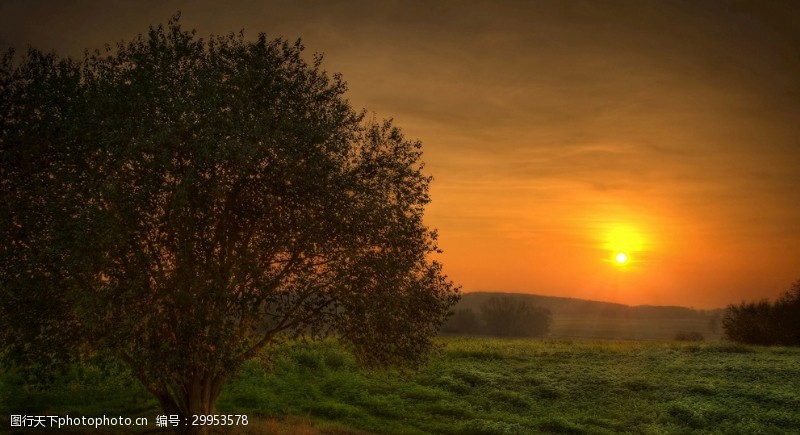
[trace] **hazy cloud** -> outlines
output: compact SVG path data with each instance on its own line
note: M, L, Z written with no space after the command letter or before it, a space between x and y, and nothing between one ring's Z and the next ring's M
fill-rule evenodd
M164 23L176 10L183 10L183 24L204 36L243 29L252 38L260 31L294 40L301 36L310 52L325 52L327 69L344 73L353 105L396 120L409 136L423 139L428 169L436 176L428 221L440 229L446 269L469 290L493 288L518 291L535 288L576 296L611 295L625 302L721 305L748 297L771 296L800 275L788 258L800 258L800 175L800 2L691 1L437 1L268 1L152 1L140 2L85 0L68 2L34 1L0 3L0 47L32 45L73 55L143 33L149 24ZM597 234L616 222L639 226L652 237L654 247L624 293L614 293L608 286L608 266L598 259ZM697 296L698 281L708 289L708 297Z

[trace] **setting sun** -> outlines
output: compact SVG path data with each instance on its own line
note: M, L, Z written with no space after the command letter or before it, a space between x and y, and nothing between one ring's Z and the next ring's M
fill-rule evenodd
M644 234L637 228L630 225L616 224L608 228L604 235L603 247L612 259L611 262L619 266L628 265L631 260L631 254L642 252L646 249L650 249L646 246Z

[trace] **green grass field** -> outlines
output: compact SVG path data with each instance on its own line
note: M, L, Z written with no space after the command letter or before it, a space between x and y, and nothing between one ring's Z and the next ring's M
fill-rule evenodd
M331 342L285 348L272 363L255 360L248 363L238 377L228 385L217 404L220 413L247 414L253 423L239 432L305 433L494 434L547 433L800 433L800 348L754 347L725 343L708 343L512 340L473 338L444 338L442 352L418 373L368 372L358 369L352 357ZM3 373L0 386L2 397L0 432L9 429L9 414L99 415L148 416L151 433L167 432L154 429L154 418L159 412L156 404L122 370L89 366L77 368L46 392L31 391L14 374Z

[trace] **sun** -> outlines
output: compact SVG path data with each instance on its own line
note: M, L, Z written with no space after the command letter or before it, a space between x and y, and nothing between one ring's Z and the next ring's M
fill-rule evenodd
M602 247L607 253L607 261L617 266L628 268L632 266L634 262L634 257L638 258L638 254L646 251L645 237L642 231L632 225L618 224L608 227L603 235L603 243Z

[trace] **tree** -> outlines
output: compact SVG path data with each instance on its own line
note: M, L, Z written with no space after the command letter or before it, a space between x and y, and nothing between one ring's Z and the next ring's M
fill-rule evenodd
M775 309L777 313L776 319L781 340L781 344L800 346L800 280L793 283L788 291L783 294L775 303Z
M241 34L201 39L181 28L176 15L166 27L151 27L147 35L87 55L81 62L31 50L16 64L12 52L3 57L0 73L0 181L3 222L0 267L0 335L8 363L49 365L101 350L123 361L170 415L210 414L225 381L247 360L287 337L336 335L367 365L420 364L432 346L432 339L460 292L430 257L437 252L436 233L422 223L431 178L422 173L421 143L407 140L390 121L378 123L353 110L344 96L347 87L340 77L323 72L319 55L309 64L302 57L303 45L259 36L254 43Z
M486 332L491 335L506 336L534 337L547 335L552 319L551 311L544 308L530 305L528 302L507 296L492 296L480 309Z
M777 344L777 333L773 317L774 311L773 307L766 299L758 302L743 302L738 305L730 305L723 316L723 328L726 336L729 340L752 344L771 345Z
M773 304L766 300L758 302L743 302L738 305L730 305L725 312L722 321L726 337L731 340L750 344L773 345L800 345L800 281L796 281L785 294L784 294Z

